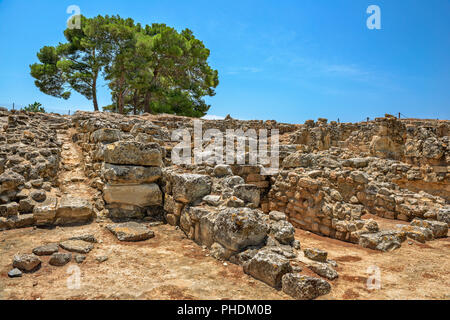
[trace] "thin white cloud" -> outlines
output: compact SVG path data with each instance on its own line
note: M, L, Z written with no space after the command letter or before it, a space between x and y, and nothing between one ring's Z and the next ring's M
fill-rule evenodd
M231 75L241 74L246 73L258 73L264 71L260 68L254 67L239 67L235 68L230 68L227 72L226 70L226 74Z

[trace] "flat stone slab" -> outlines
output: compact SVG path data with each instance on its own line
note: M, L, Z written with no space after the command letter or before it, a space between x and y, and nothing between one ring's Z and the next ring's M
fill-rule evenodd
M54 253L58 252L58 248L59 249L57 244L47 244L33 249L33 253L38 256L48 256L53 254Z
M144 241L152 238L155 236L154 232L143 225L135 222L128 222L126 223L122 223L110 225L109 224L106 228L111 232L121 241L129 242L133 242Z
M67 240L81 240L86 242L95 243L99 243L93 234L83 234L81 235L80 235L72 237L69 239Z
M306 248L308 249L304 249L304 255L308 258L315 261L322 262L327 262L327 259L328 253L322 250L314 248Z
M89 253L94 247L94 245L85 241L79 240L68 240L60 243L60 247L67 251L85 254Z
M63 266L70 262L72 258L72 254L70 253L54 253L51 257L49 261L49 264L53 266Z

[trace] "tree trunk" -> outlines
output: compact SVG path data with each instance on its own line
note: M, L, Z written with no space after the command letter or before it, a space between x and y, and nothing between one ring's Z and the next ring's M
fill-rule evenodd
M97 97L97 92L96 88L97 80L97 75L95 75L93 81L92 89L93 101L94 109L95 111L99 111Z
M137 115L138 101L138 90L135 90L133 96L133 114L136 115Z
M123 114L124 113L123 96L123 91L121 91L118 95L118 110L119 114Z
M150 105L151 97L151 93L148 91L147 91L144 97L144 110L146 113L150 113L151 115L152 111Z
M120 114L123 114L124 112L124 95L125 91L124 86L125 78L124 80L124 75L123 73L120 79L119 86L118 99L117 104L118 102L118 109Z

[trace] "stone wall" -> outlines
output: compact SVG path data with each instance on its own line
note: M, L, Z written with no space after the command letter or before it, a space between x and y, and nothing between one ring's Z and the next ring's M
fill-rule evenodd
M36 206L53 201L53 195L58 186L58 177L61 159L61 144L57 136L58 131L63 131L68 128L69 120L65 117L49 114L35 114L24 112L16 112L0 111L0 230L12 228L26 227L35 224L33 213Z

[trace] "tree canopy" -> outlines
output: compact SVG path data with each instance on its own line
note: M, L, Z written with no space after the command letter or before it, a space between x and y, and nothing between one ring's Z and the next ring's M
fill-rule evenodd
M102 109L122 113L168 113L196 117L204 116L210 107L204 100L204 96L215 96L215 89L219 85L218 71L211 68L208 63L210 52L200 40L196 39L192 31L188 29L179 32L175 29L164 24L141 25L129 18L125 20L119 16L100 16L89 18L81 16L81 29L66 29L64 33L67 42L52 46L44 46L37 55L39 62L30 66L32 76L36 79L35 84L42 92L59 98L68 99L74 90L93 102L94 110L99 110L97 99L97 89L99 76L103 76L111 92L113 104Z

